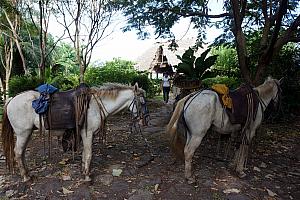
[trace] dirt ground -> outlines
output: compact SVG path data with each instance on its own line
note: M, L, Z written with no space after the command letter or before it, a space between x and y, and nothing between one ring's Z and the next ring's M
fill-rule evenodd
M263 124L258 131L257 136L252 144L245 178L241 179L230 169L229 162L233 155L233 146L226 159L223 149L225 144L221 143L221 150L217 153L217 147L219 135L215 133L208 133L195 155L193 165L194 172L198 181L193 185L189 185L184 178L184 162L174 162L174 157L169 148L167 135L165 133L165 127L168 122L172 109L172 104L166 104L158 100L151 100L148 104L151 115L151 125L143 128L143 133L150 146L146 146L142 137L138 134L130 134L130 115L126 112L110 117L107 123L107 142L102 145L96 137L94 141L92 167L93 182L89 184L82 181L80 172L81 160L81 153L63 153L58 137L53 137L52 159L47 159L44 154L43 139L36 132L33 136L26 153L26 158L31 174L34 178L32 182L22 183L19 173L11 175L6 171L3 157L0 150L0 199L121 199L137 200L168 199L177 200L185 199L218 200L225 199L234 200L263 199L267 200L278 199L300 199L300 125L299 118L290 122L271 124ZM48 148L46 148L46 155L48 155Z

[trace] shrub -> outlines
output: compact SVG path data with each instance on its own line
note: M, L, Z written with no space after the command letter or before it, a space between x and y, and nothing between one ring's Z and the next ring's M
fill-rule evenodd
M157 91L157 86L155 80L153 80L149 79L147 74L143 73L145 74L139 74L133 77L131 84L133 85L134 84L137 82L139 86L139 87L143 88L146 92L147 93L147 97L152 97L156 95ZM159 85L158 86L158 90L160 90Z
M16 75L11 78L9 82L9 89L8 94L9 96L13 96L17 95L17 94L27 90L33 90L37 87L43 83L43 81L39 78L37 76L25 75Z
M218 83L219 84L223 84L227 85L230 89L234 89L240 86L241 82L238 78L223 76L216 76L218 77L204 79L202 82L204 86L205 87L209 87L209 88L213 85Z
M133 77L137 76L137 72L134 68L133 65L134 63L130 61L127 61L116 58L113 59L115 60L107 62L103 65L91 67L88 68L85 74L85 81L88 85L93 86L101 85L104 83L109 82L113 82L125 84L131 84Z
M66 76L62 74L61 74L51 79L52 80L48 83L58 88L60 91L64 91L72 89L78 86L79 84L79 77L76 75L68 75Z

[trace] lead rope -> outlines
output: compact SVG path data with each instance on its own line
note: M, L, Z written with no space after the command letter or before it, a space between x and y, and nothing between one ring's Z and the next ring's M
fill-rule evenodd
M153 149L149 143L147 139L144 135L142 131L141 127L138 120L139 120L139 111L137 103L137 98L135 95L135 97L131 103L129 107L133 104L135 104L137 109L137 116L136 118L133 114L133 107L131 111L132 115L132 124L130 130L131 134L135 133L134 132L139 134L140 136L144 141L144 142L148 149L150 153L151 157L148 161L143 164L138 166L138 167L142 167L153 160L155 156Z

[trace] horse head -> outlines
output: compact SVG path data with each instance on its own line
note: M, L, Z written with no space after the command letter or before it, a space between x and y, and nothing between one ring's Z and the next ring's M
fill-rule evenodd
M134 86L134 97L129 107L129 109L132 113L133 115L133 119L136 120L143 125L148 125L149 119L149 112L146 103L145 96L145 92L141 87L140 89L137 82Z
M273 109L278 110L280 105L281 95L282 91L281 87L284 78L279 79L281 80L274 79L270 77L268 77L265 82L266 85L270 85L268 86L270 87L272 92L271 95L271 102Z

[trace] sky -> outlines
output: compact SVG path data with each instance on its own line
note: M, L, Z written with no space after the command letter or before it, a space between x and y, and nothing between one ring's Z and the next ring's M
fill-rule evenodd
M155 43L164 41L166 40L160 39L155 40L152 32L150 31L152 38L143 40L138 39L136 31L124 32L119 28L115 28L115 30L109 37L104 40L99 42L95 48L92 55L92 61L103 62L112 60L114 58L119 58L127 60L134 61ZM171 31L175 34L175 39L196 37L198 32L190 27L189 19L185 18L186 19L181 19L179 23L175 24ZM58 37L62 35L63 30L53 17L49 23L49 32L53 35ZM213 41L221 32L214 28L209 28L207 34L207 42L209 43ZM218 0L212 0L214 11L209 12L214 15L217 11L222 9L222 1ZM119 27L126 25L121 23Z

